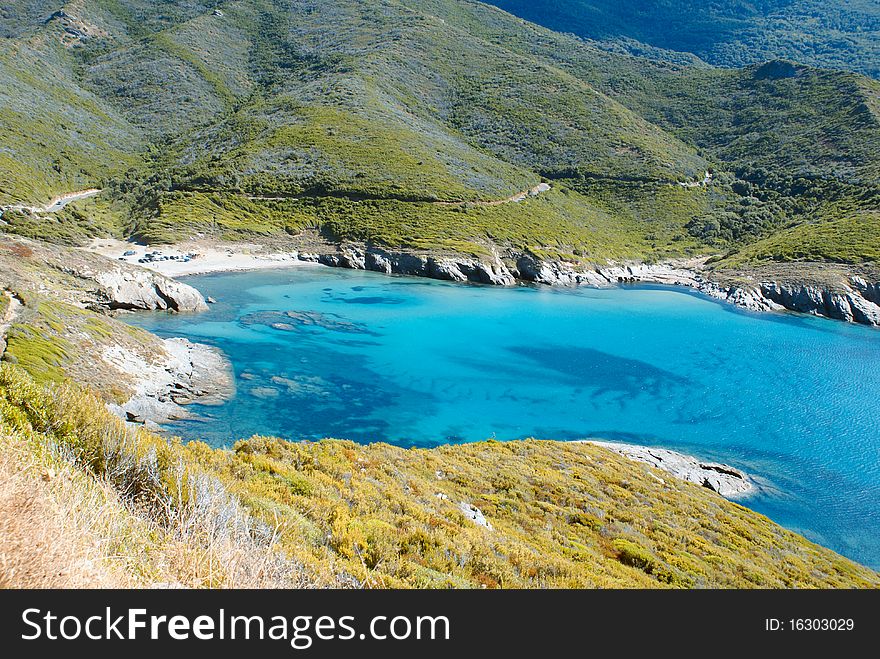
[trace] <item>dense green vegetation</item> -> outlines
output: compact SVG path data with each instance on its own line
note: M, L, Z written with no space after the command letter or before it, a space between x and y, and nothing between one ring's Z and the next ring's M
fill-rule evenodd
M23 212L12 210L5 212L2 219L7 223L6 232L37 240L66 245L81 245L95 237L114 237L121 238L127 235L130 209L124 204L112 200L106 197L84 199L65 207L61 212L42 214L36 217Z
M153 524L119 529L114 559L148 574L158 569L149 558L174 518L202 510L194 528L211 528L216 540L204 548L199 538L187 537L186 551L216 554L230 517L249 532L250 553L258 553L260 537L271 537L286 561L272 561L250 579L249 586L288 582L335 586L396 587L876 587L878 575L775 525L768 519L696 485L655 476L649 468L592 445L534 441L473 444L409 450L382 444L363 446L336 440L300 444L259 437L236 443L233 450L214 450L204 444L167 441L145 431L130 431L96 399L71 385L37 386L20 368L0 364L0 435L28 446L32 456L63 455L75 468L116 488L141 514L154 517ZM195 586L230 585L227 572L237 561L229 564L176 576ZM464 502L483 511L492 528L476 525L459 507ZM252 519L242 520L239 505Z
M857 71L876 78L880 74L880 7L871 0L763 0L756 2L721 0L639 0L633 2L617 2L610 0L491 0L490 3L549 28L607 42L637 52L645 49L640 42L669 50L693 53L715 65L735 67L781 58L786 58L823 67Z
M666 223L654 222L648 209L642 216L618 214L570 189L560 189L516 204L481 206L473 204L448 205L426 202L415 203L395 200L355 200L334 197L279 200L251 200L242 196L216 193L172 192L161 196L155 214L134 229L135 235L150 243L174 242L200 236L229 240L251 240L255 238L294 235L306 229L320 229L335 240L368 242L398 248L447 251L483 255L491 244L503 244L556 258L600 261L639 257L646 254L681 255L696 252L699 243L685 234L684 223L690 217L689 206ZM671 207L681 198L685 205L701 193L686 193L680 188L668 186L653 209L669 196Z
M717 262L720 267L736 267L751 263L766 261L786 262L793 261L816 261L825 260L847 264L855 264L867 262L880 263L880 214L875 212L867 213L845 213L844 219L815 223L805 223L786 229L746 247L729 257Z
M84 188L111 173L138 162L141 140L133 129L113 108L80 85L72 71L72 61L66 49L54 40L35 37L27 41L3 40L0 44L0 148L0 206L10 202L45 202L54 195ZM50 77L42 74L47 68L54 72Z
M672 63L632 55L526 23L486 4L456 0L335 0L315 6L272 0L162 2L158 0L82 0L58 15L36 1L3 11L0 80L0 204L44 202L54 194L93 185L105 188L103 196L50 217L7 212L5 231L60 243L79 244L96 235L135 236L155 243L203 235L224 239L288 239L306 227L338 240L371 241L397 247L483 252L491 245L586 261L736 251L801 225L824 226L823 235L872 215L880 198L880 86L869 78L778 61L743 69L722 70L679 59ZM551 195L506 207L480 207L465 203L505 199L545 178L555 185ZM840 260L824 239L809 252L816 260ZM435 201L462 203L442 208Z

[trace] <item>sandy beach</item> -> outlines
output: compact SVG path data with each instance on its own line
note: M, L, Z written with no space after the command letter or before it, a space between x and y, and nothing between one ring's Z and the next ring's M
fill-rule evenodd
M263 246L256 244L241 243L217 245L195 241L171 245L154 245L146 246L114 239L101 238L93 240L86 250L116 260L122 260L130 264L140 266L173 278L182 276L227 271L239 271L316 266L316 263L299 260L297 252L277 252L265 251ZM189 261L177 260L156 260L143 263L139 263L146 253L159 252L164 256L175 257L194 255ZM131 256L122 256L127 252L135 252Z

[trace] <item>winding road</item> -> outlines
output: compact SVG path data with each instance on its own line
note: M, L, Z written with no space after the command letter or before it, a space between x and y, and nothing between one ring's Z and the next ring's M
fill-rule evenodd
M531 197L535 197L550 190L551 186L546 183L541 183L529 189L503 199L488 201L444 201L432 202L436 205L445 206L464 206L462 205L481 207L489 207L521 202Z

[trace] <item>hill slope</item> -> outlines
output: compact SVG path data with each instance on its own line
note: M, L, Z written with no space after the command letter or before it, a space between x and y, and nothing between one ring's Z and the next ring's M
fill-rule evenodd
M633 40L669 50L693 53L708 62L720 66L737 67L782 58L822 67L855 71L877 78L880 74L880 7L870 0L761 0L757 2L736 1L663 0L651 2L613 2L608 0L493 0L493 4L514 14L556 30L574 33L587 38L619 42L632 49L640 49L641 45L628 43Z
M799 225L819 226L821 234L854 220L865 242L877 242L871 224L857 221L878 207L880 125L878 84L855 74L819 70L782 61L735 71L671 64L619 53L524 22L486 4L456 0L335 0L314 5L277 0L197 1L171 4L148 0L73 0L57 13L36 2L5 12L0 66L0 129L4 138L0 204L43 201L55 194L94 185L106 191L84 211L67 210L47 220L8 213L6 231L57 241L81 241L101 232L162 243L196 236L289 242L306 230L318 229L327 240L371 242L397 249L450 250L478 255L508 250L589 264L624 258L642 260L736 251ZM554 181L552 192L503 209L484 205L535 187L543 178ZM816 259L838 260L840 251L818 251Z
M0 567L0 582L8 585L127 584L148 585L164 579L190 586L491 587L876 587L878 575L775 525L768 520L701 487L658 474L598 446L535 441L473 444L421 450L329 440L305 445L258 437L236 443L234 450L214 450L201 443L182 445L126 428L89 395L71 387L39 388L15 366L0 365L0 444L4 449L0 468L31 490L36 490L70 520L92 521L82 533L99 548L88 555L91 574L72 573L68 583L44 572L55 568L52 553L16 552L12 558L17 574ZM8 488L0 491L0 547L16 547L26 511L9 506ZM30 482L23 464L39 465L51 487ZM52 546L64 541L74 560L83 556L79 542L61 535ZM488 525L478 524L462 509L474 506L485 514ZM38 521L44 528L55 522L51 516Z

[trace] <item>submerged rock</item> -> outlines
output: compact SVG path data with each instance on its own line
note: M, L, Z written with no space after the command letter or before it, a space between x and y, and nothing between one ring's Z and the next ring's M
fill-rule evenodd
M304 328L318 328L337 332L357 334L375 334L363 324L349 321L336 314L292 310L288 311L267 311L257 312L243 316L238 320L244 326L259 325L264 325L276 330L288 332L297 331Z
M264 399L276 398L280 395L280 391L274 388L270 387L255 387L249 391L253 396Z

